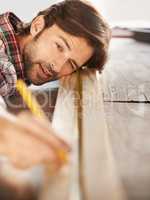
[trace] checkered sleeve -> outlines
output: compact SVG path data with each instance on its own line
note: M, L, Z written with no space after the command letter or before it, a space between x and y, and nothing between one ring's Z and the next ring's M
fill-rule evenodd
M13 94L15 90L15 87L17 79L16 71L14 65L10 62L8 57L5 51L5 46L2 40L0 40L0 94L1 96L5 96L5 97Z

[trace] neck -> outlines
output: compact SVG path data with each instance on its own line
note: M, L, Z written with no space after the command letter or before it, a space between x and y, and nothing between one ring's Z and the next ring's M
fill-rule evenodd
M23 55L24 48L29 41L31 40L31 36L29 35L26 36L18 35L17 34L16 39L18 44L22 55Z

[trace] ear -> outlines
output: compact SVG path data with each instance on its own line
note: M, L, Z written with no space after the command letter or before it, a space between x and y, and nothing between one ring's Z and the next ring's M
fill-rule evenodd
M45 16L41 15L37 17L36 17L32 22L30 30L30 34L34 37L43 30L45 26L45 22L44 17Z

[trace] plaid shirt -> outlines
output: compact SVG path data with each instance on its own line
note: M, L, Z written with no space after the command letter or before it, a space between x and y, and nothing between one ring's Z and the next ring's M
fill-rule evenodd
M7 13L0 15L0 95L3 96L7 96L12 95L15 91L15 87L17 78L25 79L24 78L24 68L21 55L20 50L15 37L15 33L17 29L17 25L22 22L13 13L7 12Z

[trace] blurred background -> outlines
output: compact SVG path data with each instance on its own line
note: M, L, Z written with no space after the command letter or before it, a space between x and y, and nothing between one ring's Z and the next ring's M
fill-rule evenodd
M150 1L148 0L125 0L127 1L119 0L93 0L92 2L98 7L106 18L111 22L115 22L132 20L136 20L149 21L150 19L150 11L149 13Z

